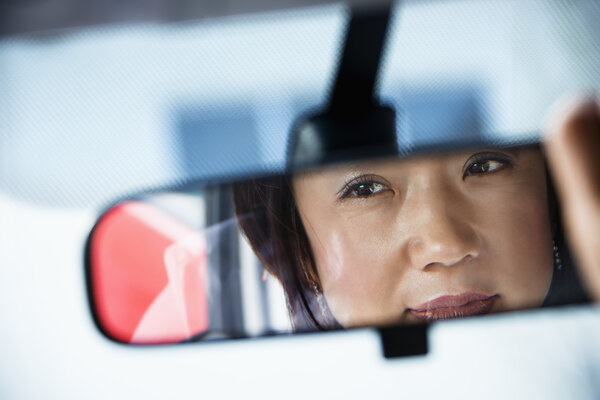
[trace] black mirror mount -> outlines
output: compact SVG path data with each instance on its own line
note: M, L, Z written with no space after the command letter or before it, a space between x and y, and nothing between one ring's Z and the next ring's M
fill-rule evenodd
M397 154L396 125L395 111L391 107L380 104L374 93L375 83L377 79L391 14L391 3L384 7L365 10L353 9L346 33L343 50L328 105L326 111L316 113L295 124L288 156L288 165L291 170L350 159Z
M356 115L335 115L331 113L316 114L297 125L288 157L290 170L348 160L366 158L378 156L392 156L398 154L398 150L396 134L396 118L394 110L387 106L374 106Z

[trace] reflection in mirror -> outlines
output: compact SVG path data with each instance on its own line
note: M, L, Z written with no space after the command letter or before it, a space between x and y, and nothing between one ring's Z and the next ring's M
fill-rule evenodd
M290 331L283 294L273 279L269 279L244 240L240 240L232 201L230 185L212 185L189 188L175 192L156 193L116 204L98 220L88 241L88 274L92 304L96 320L102 331L115 340L126 343L174 343L192 338L199 340L208 337L231 337Z
M289 176L274 176L229 184L190 186L169 193L153 194L117 204L101 217L89 238L88 264L93 306L98 324L111 338L128 343L165 343L223 337L232 337L424 322L586 301L565 241L553 188L547 178L544 156L537 145L515 148L482 148L442 154L367 160L305 171Z

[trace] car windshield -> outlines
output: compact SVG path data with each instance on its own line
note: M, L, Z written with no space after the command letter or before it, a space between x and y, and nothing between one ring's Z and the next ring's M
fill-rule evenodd
M0 100L1 157L0 188L5 204L21 203L54 209L86 210L90 216L87 258L92 288L99 295L94 313L103 330L118 341L139 343L168 342L223 335L228 336L423 322L583 300L576 277L555 278L573 271L539 141L543 123L549 108L561 94L600 86L599 7L595 1L570 2L485 0L481 1L410 1L394 3L374 92L381 113L393 112L394 147L403 158L342 159L343 163L311 166L318 169L289 168L297 124L308 119L316 129L327 124L310 117L327 108L353 10L338 4L187 22L120 24L10 36L0 40L3 96ZM183 315L170 325L178 328L153 338L154 328L168 325L162 317L175 318L173 308ZM144 293L132 300L138 308L125 310L126 294L134 293L132 282L142 285ZM134 274L127 267L155 265L156 270L140 269ZM412 277L408 264L428 273ZM575 295L563 296L564 288L575 288ZM310 149L313 130L307 129L306 140ZM190 292L185 285L204 289Z

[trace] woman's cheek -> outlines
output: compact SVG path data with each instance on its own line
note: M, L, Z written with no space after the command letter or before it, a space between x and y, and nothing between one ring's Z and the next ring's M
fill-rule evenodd
M331 230L326 241L322 241L323 245L321 254L315 257L323 291L332 312L338 321L344 326L369 324L383 311L386 311L385 298L391 298L388 289L390 281L394 273L392 269L395 264L390 258L391 254L387 240L386 228L381 220L359 218L354 224L341 224L341 229Z
M486 204L487 212L481 205L478 231L482 239L484 264L489 265L487 273L494 279L503 299L504 308L511 309L538 306L543 302L552 278L552 264L550 223L545 190L536 185L514 188L510 190L497 192L487 198L480 198Z
M546 296L553 274L552 238L547 203L540 204L537 197L531 197L524 200L522 209L523 217L519 226L516 230L519 234L514 238L521 243L525 243L529 245L519 247L522 252L517 256L523 260L519 270L521 279L515 285L515 300L522 302L524 307L540 306Z

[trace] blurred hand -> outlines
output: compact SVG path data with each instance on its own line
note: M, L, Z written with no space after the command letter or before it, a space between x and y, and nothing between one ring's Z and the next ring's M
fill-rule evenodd
M550 170L553 177L561 204L566 235L583 281L593 299L600 302L600 103L594 97L563 100L552 108L547 122L545 148Z

